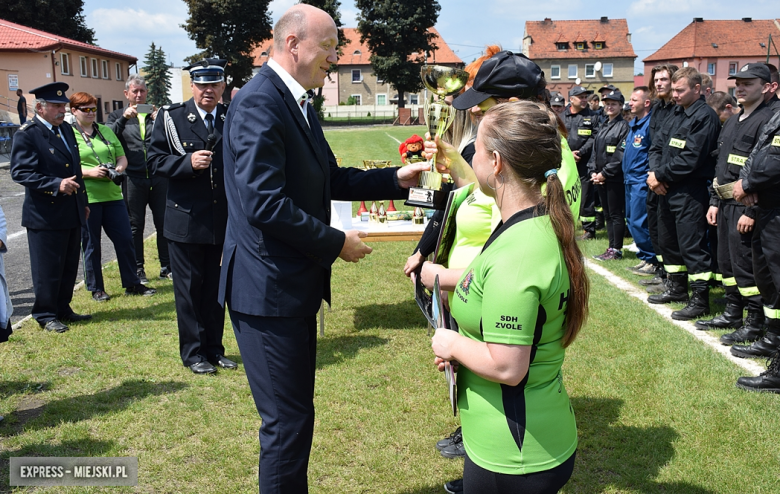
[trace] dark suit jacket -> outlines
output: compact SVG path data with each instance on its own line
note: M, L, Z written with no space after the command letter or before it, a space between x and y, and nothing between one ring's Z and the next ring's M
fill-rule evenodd
M194 102L192 98L184 103L172 105L159 111L158 115L159 125L155 125L148 160L150 168L155 175L169 178L164 223L164 237L177 242L219 245L223 242L227 220L227 205L224 188L221 137L226 107L220 103L217 107L217 116L214 125L217 138L210 169L195 171L191 165L192 152L206 149L208 132ZM181 146L181 150L174 149L170 144L166 130L167 115L174 124Z
M59 128L62 137L67 140L70 151L52 131L51 131L35 116L16 132L13 139L10 168L12 179L25 187L25 196L22 215L22 226L33 229L48 230L61 230L79 227L86 223L85 208L88 204L86 190L82 177L78 148L72 128L68 123L62 123ZM75 175L80 187L74 194L66 195L59 192L61 180Z
M338 257L345 239L345 233L330 227L330 199L346 200L406 198L407 192L398 186L394 168L368 171L338 167L311 105L306 104L309 126L289 90L275 72L265 65L254 78L237 93L229 108L223 134L225 184L229 211L220 282L220 303L227 301L231 309L249 315L272 317L296 317L315 315L323 298L330 302L330 266Z

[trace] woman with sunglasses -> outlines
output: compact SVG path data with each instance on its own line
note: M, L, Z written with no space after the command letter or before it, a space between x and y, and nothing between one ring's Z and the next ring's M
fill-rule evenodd
M101 242L101 229L105 231L115 248L122 284L128 295L153 295L157 291L142 284L136 274L135 257L129 218L120 185L127 162L121 143L111 129L95 122L97 109L96 97L84 92L77 92L70 97L71 111L76 120L73 126L81 160L81 167L90 209L90 213L86 226L82 228L82 246L85 282L95 301L102 302L109 300L110 296L106 293L102 273Z

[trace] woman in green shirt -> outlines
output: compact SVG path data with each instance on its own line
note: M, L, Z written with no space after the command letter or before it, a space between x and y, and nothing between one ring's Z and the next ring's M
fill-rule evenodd
M561 141L555 115L543 105L528 101L504 103L489 109L481 123L472 165L481 191L495 199L502 221L457 283L451 307L460 329L458 333L439 327L431 343L440 371L446 361L458 361L458 398L466 456L464 468L464 493L501 493L505 492L554 493L564 486L572 474L577 443L576 423L561 373L566 348L575 338L587 316L588 284L581 253L574 238L574 221L557 173L561 163ZM442 155L439 164L458 162ZM456 175L462 172L454 167L448 171Z
M101 242L101 229L105 232L114 245L123 287L129 295L153 295L156 291L143 285L136 274L135 257L129 218L120 187L110 177L115 173L120 175L116 180L121 183L121 175L128 164L124 150L116 135L106 126L96 123L97 101L95 97L85 92L77 92L70 97L71 112L76 119L73 127L80 154L82 172L90 209L87 225L82 228L82 246L85 281L95 301L101 302L111 299L105 291L102 273Z

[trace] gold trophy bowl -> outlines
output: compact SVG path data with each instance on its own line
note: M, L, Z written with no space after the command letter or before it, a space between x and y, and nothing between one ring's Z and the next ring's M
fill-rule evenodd
M390 166L391 161L387 160L363 160L363 166L366 170L370 169L385 168Z
M453 108L444 101L445 97L458 93L467 83L469 75L465 70L437 65L424 65L421 70L421 78L424 85L431 93L430 97L425 99L424 112L427 127L431 138L442 137L454 120L457 110ZM418 182L418 187L411 187L406 205L425 208L443 209L446 197L441 191L442 175L435 168L436 155L429 160L430 170L421 172Z

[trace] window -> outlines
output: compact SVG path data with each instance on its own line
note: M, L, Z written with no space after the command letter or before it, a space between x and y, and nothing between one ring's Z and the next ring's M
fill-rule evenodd
M728 93L732 98L736 98L735 93L735 87L730 87L732 88L728 88Z
M385 81L378 76L377 77L377 82L376 80L377 85L384 85L385 83Z
M708 69L707 74L713 76L711 75L715 75L716 71L716 64L714 63L708 63Z
M376 99L376 104L379 105L387 105L387 94L377 94Z
M353 100L355 105L361 105L362 103L362 96L359 94L354 94L350 96Z
M92 75L91 73L92 78L97 78L99 77L98 72L98 60L92 57L91 61L91 65Z
M602 66L602 76L605 77L613 77L613 63L604 63Z
M586 43L582 42L577 42L576 45L576 49L579 50L584 50L586 47Z
M358 83L362 82L362 78L361 71L360 69L353 69L352 72L352 83Z
M102 78L105 79L109 79L108 61L104 60L101 60Z
M71 75L70 66L69 54L65 53L61 53L61 59L60 63L61 73L63 75Z
M409 103L413 105L415 105L419 104L418 94L410 94L409 97Z
M593 64L586 64L585 67L585 76L586 78L590 78L595 77L595 65Z
M123 79L122 76L121 64L120 63L116 63L115 65L116 73L116 80L121 80Z
M594 44L594 48L597 50L602 50L604 46L603 42L595 42Z
M566 51L568 48L568 43L564 42L558 42L560 43L556 43L556 46L557 50L562 51Z
M353 56L359 56L361 55L361 51L360 50L356 50L353 52Z
M552 65L550 71L550 78L553 79L560 79L560 65Z
M81 56L80 58L79 56L80 66L80 73L81 77L88 77L88 68L87 57Z
M735 75L737 71L737 66L739 65L735 62L730 62L729 65L729 70L728 74L731 75Z
M568 67L568 78L571 79L577 78L577 72L578 72L576 64L570 64Z

